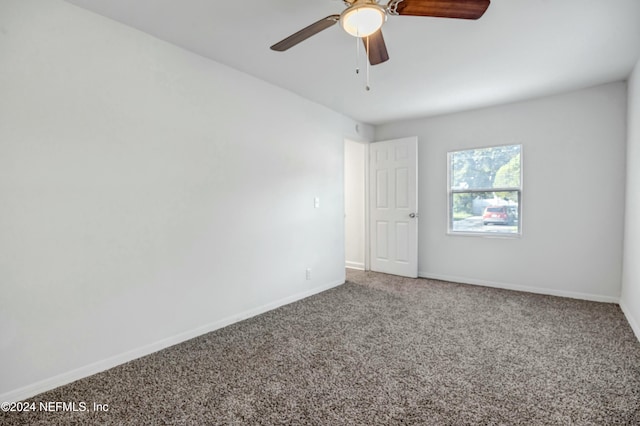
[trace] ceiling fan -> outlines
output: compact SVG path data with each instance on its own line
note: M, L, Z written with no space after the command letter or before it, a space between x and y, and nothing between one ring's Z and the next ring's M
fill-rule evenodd
M275 44L270 48L275 51L285 51L301 42L339 22L345 31L351 35L363 39L370 64L375 65L385 62L389 59L388 53L381 29L388 16L419 16L468 19L476 20L482 16L490 4L490 0L390 0L385 7L380 5L378 0L343 0L347 7L342 13L328 16L308 26Z

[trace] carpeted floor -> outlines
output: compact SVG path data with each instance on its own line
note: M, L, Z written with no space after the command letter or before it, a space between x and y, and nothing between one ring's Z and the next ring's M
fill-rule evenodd
M640 345L617 305L591 302L420 279L414 280L367 272L349 271L347 284L40 395L28 401L54 401L87 402L87 412L43 412L0 415L0 424L202 424L389 425L404 424L427 425L590 425L640 425ZM93 402L108 404L108 412L93 412Z

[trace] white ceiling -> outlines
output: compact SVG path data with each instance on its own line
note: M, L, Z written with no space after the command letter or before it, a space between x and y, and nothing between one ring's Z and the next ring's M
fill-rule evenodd
M285 52L270 51L269 46L323 17L341 12L344 8L343 2L336 0L66 0L72 3L141 30L154 36L262 79L363 122L378 124L399 119L440 114L514 101L625 79L640 55L640 0L493 0L484 16L476 21L418 17L391 16L382 28L391 60L370 69L371 91L365 91L364 69L356 76L356 40L335 25Z

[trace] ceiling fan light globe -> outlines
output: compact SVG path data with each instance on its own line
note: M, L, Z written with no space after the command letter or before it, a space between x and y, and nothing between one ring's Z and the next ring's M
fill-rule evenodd
M386 20L386 12L382 7L376 4L360 4L347 9L341 14L340 19L341 25L346 32L355 37L366 37L378 31Z

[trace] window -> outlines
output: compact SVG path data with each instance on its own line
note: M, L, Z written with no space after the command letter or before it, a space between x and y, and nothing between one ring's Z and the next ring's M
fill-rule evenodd
M459 233L487 235L519 235L521 231L521 200L522 196L521 145L508 145L494 147L448 152L449 188L449 233L455 234Z

